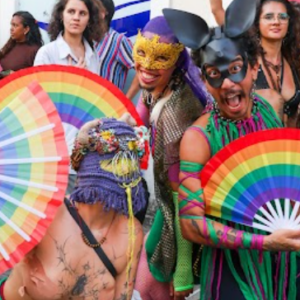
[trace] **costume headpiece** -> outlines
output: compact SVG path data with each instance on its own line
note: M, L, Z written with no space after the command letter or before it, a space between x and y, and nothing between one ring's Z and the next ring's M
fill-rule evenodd
M248 61L246 51L239 37L245 33L252 25L254 21L256 12L256 1L248 0L234 0L226 10L225 19L225 26L219 27L210 30L206 22L199 16L186 12L173 9L164 9L163 11L165 18L180 42L193 50L201 49L201 65L202 71L211 85L215 87L220 87L226 77L235 82L239 82L244 79L247 71ZM243 66L240 72L236 73L229 70L229 64L239 55L243 60ZM218 78L211 78L206 72L205 66L207 65L219 67L220 75Z
M144 155L145 147L146 129L138 126L135 130L130 126L115 119L104 118L86 123L80 130L76 138L71 158L72 167L77 171L77 180L75 188L70 197L72 201L81 202L89 204L100 202L104 204L104 208L108 210L113 209L128 216L132 206L133 213L135 214L146 206L145 192L140 181L141 176L139 165L139 159ZM128 200L128 192L132 194Z
M160 42L160 36L157 34L150 38L144 37L139 31L133 50L133 56L135 61L139 63L145 68L154 70L155 69L168 69L175 65L179 58L180 54L184 49L184 45L180 43L168 43ZM157 55L165 58L161 60L157 60ZM139 53L142 52L142 55Z
M90 204L101 202L106 210L112 209L128 216L129 241L128 246L127 280L129 280L134 255L135 234L134 215L146 206L146 199L147 195L141 180L141 174L139 166L139 160L145 152L145 140L147 137L147 129L143 127L134 129L126 123L112 118L105 118L97 120L91 121L87 123L79 130L71 157L72 166L77 172L77 180L75 188L69 197L72 201Z
M173 59L175 63L171 62L176 65L177 69L181 70L184 75L184 79L192 89L194 93L201 102L204 107L206 105L206 101L208 97L203 83L200 79L199 72L198 68L194 64L191 59L187 51L182 44L179 43L179 41L168 24L166 20L163 16L159 16L150 20L145 26L141 32L141 36L151 41L156 35L156 41L164 45L169 44L172 48L172 53L176 49L178 49L174 52L179 53L176 60L174 55ZM134 49L134 53L137 48L135 44ZM134 60L137 61L136 57L134 54ZM159 41L157 38L159 36ZM152 42L152 46L154 45Z

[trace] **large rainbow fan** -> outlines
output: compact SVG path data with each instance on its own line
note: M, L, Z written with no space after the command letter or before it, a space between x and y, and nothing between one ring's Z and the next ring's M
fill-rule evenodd
M79 128L85 123L96 118L107 117L113 117L118 118L122 116L124 112L129 112L136 121L138 125L142 125L142 121L139 117L133 104L119 89L110 82L84 69L70 66L50 65L38 66L21 70L14 73L0 81L0 109L4 107L24 88L33 81L37 81L48 94L55 104L63 123L65 131L69 152L70 153L72 149L75 137Z
M37 83L32 83L10 102L0 113L0 274L17 262L40 241L55 214L57 207L62 203L67 185L69 159L67 146L65 142L64 130L60 118L52 101Z
M207 164L202 171L201 178L206 208L206 214L249 226L269 232L282 228L300 229L300 129L272 129L249 134L232 142L217 153Z

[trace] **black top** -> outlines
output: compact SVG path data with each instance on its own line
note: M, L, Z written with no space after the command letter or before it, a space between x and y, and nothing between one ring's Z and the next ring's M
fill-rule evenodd
M296 90L294 96L290 99L284 103L284 113L289 117L290 117L294 116L297 112L299 103L300 103L300 85L298 76L295 70L292 67L292 72ZM256 82L256 89L270 89L270 88L263 70L261 65L260 65ZM282 81L283 79L283 75L281 79Z

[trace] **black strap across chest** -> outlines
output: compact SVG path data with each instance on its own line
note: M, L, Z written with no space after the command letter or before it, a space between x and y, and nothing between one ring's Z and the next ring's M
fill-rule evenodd
M71 203L66 200L65 199L65 204L67 208L71 215L78 225L82 231L84 235L88 238L89 242L93 244L97 244L98 242L93 235L88 227L84 221L78 213L75 207L71 205ZM92 249L94 249L100 259L111 274L114 278L117 276L117 272L115 268L101 247L96 247Z

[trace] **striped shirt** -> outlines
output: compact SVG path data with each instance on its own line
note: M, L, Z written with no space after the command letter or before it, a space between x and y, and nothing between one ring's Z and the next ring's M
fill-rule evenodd
M132 56L132 50L133 46L130 40L122 34L121 34L110 28L104 37L100 42L95 44L95 48L99 58L100 62L100 71L99 75L104 78L110 81L117 86L122 90L123 90L127 76L128 70L134 67L134 64Z

